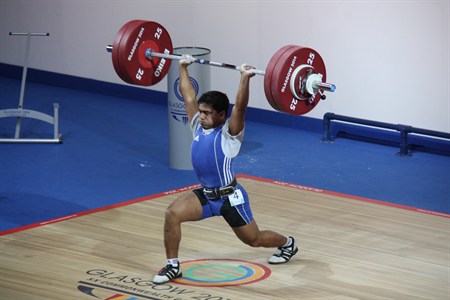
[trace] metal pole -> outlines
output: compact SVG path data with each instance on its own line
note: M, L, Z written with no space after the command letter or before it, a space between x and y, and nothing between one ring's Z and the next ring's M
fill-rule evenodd
M27 35L25 53L25 58L22 76L21 88L20 92L19 103L18 109L22 111L24 99L25 87L28 66L29 56L31 33L28 33ZM21 117L17 117L15 134L15 138L18 139L20 136L21 121ZM14 35L11 32L10 35Z
M203 59L195 58L194 57L194 62L197 63L202 64L231 69L237 70L239 71L241 66L237 66L232 64L216 62ZM181 60L182 56L181 55L177 55L162 53L155 52L151 49L147 49L146 54L146 58L148 59L152 59L152 57L157 57L175 60ZM250 71L252 72L259 75L265 75L265 72L261 70L260 70L255 69Z
M25 85L26 81L29 58L30 46L31 36L49 36L49 33L27 33L9 32L9 35L25 36L27 37L26 42L25 54L25 58L22 76L21 88L20 93L18 110L22 110L23 108L24 97L25 89ZM21 120L21 116L17 117L15 134L15 138L18 139L20 136Z
M54 130L54 138L55 140L59 139L59 104L55 103L53 104L54 110L54 116L53 120Z

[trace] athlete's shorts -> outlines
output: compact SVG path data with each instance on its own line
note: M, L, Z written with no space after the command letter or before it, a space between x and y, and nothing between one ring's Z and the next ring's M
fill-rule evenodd
M202 188L195 189L193 190L202 205L203 211L201 219L205 219L214 216L222 216L226 220L230 227L239 227L250 223L253 219L252 211L251 211L248 194L243 187L239 184L236 188L235 194L228 195L216 200L208 199L205 195ZM234 196L236 200L236 195L239 195L239 202L233 201ZM232 204L234 203L241 203L239 204Z

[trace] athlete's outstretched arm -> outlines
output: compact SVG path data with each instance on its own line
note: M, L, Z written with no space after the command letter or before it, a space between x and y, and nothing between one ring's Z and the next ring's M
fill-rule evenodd
M179 84L179 88L184 100L186 112L189 120L190 122L198 110L198 105L194 88L193 87L189 78L188 66L193 62L192 56L188 55L183 55L181 60L179 60L179 73L180 77Z
M229 122L229 133L232 135L236 135L240 133L243 129L245 125L245 113L248 105L249 99L249 94L250 78L256 74L248 71L255 68L247 65L243 65L240 70L241 74L240 80L235 100L235 104L232 110Z

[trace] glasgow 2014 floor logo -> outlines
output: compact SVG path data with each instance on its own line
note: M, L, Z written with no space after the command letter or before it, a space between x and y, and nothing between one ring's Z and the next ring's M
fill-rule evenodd
M270 276L271 272L269 268L260 264L243 260L227 259L202 259L200 260L185 261L181 263L183 277L177 279L173 282L192 286L215 287L232 286L248 284L263 280Z
M221 289L213 290L207 289L208 294L202 287L215 287L236 286L254 283L265 279L270 276L271 270L267 267L263 265L243 260L225 259L202 259L187 261L181 263L183 275L182 277L164 284L153 284L151 277L144 277L137 275L108 270L104 268L99 268L91 269L85 272L86 277L82 280L78 280L77 290L92 299L119 300L133 300L150 299L154 300L171 299L205 299L230 300L230 298L219 294Z

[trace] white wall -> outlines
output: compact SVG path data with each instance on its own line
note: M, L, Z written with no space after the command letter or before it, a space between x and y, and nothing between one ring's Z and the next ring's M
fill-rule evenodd
M51 37L33 37L30 66L39 69L122 84L112 67L110 55L105 50L105 45L111 44L118 29L130 19L146 19L158 22L168 28L175 46L200 46L212 49L211 60L236 64L249 63L263 70L274 52L286 44L295 44L315 48L326 61L328 81L337 84L337 90L307 116L320 119L328 111L351 116L393 123L400 123L440 131L450 132L449 74L449 1L413 1L373 1L369 0L349 1L330 0L326 1L197 1L57 0L0 0L0 62L18 65L23 65L25 38L8 36L8 32L50 32ZM213 67L211 84L212 88L226 91L232 100L240 73ZM259 76L252 81L251 106L271 110L263 92L263 78ZM150 89L168 91L164 80Z

